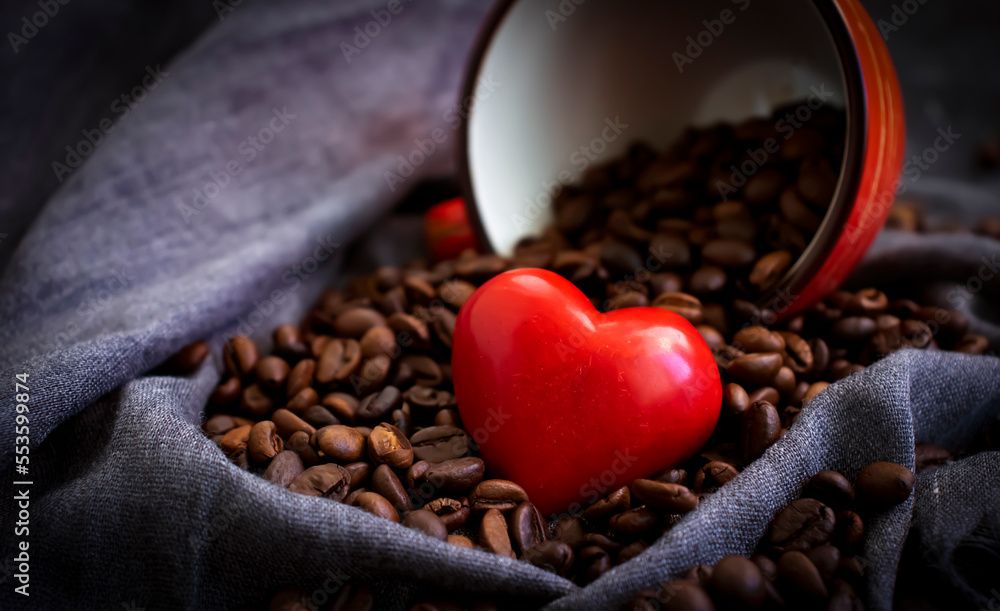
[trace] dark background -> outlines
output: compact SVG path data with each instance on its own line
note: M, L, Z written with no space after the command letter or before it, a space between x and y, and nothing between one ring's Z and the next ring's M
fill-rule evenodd
M164 68L202 32L223 20L227 13L217 8L240 0L174 0L164 3L129 0L68 0L59 10L16 54L7 35L22 31L22 18L39 11L38 1L6 0L0 7L0 198L0 270L4 266L27 227L48 198L60 185L52 168L53 161L65 159L65 145L78 142L81 129L94 127L105 117L115 118L110 102L141 80L147 66L161 64ZM925 203L934 219L948 216L956 205L977 210L1000 210L1000 175L976 167L976 148L983 141L1000 135L1000 3L988 0L867 0L863 2L874 20L890 23L895 9L919 7L897 30L888 32L888 43L903 87L908 127L908 155L917 154L933 142L937 129L951 126L962 137L905 195Z

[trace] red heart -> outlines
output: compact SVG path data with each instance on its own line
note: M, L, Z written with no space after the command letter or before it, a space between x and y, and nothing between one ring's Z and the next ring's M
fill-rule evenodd
M463 423L479 446L492 476L513 480L527 491L533 503L547 516L565 510L575 514L585 503L593 502L635 479L675 465L699 450L711 435L720 413L722 392L719 373L712 352L694 327L679 315L660 308L632 308L600 314L584 294L562 276L544 270L522 269L501 274L485 284L461 307L455 328L452 363L455 392Z

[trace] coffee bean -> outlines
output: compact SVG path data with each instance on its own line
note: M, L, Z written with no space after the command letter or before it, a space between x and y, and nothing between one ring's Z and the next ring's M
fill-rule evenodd
M340 424L339 419L327 408L322 405L312 405L303 411L301 419L316 428L320 428ZM274 418L272 413L272 420Z
M372 468L370 464L366 462L355 462L343 466L347 470L351 477L350 486L352 490L357 489L366 485L372 473Z
M681 316L694 325L702 323L702 313L701 302L693 296L684 293L674 292L660 294L653 302L651 306L669 310Z
M674 484L687 485L688 477L687 471L683 469L666 469L652 476L652 480L666 483L670 483Z
M764 386L758 388L751 393L748 398L751 405L758 402L767 402L773 404L779 403L780 399L780 395L775 387L768 386Z
M308 468L292 480L289 484L289 490L308 496L318 496L337 501L343 501L346 497L350 490L350 474L341 466L334 464L323 464Z
M985 353L989 347L989 342L983 335L967 334L953 347L953 351L962 353L980 355Z
M836 524L833 539L836 544L840 547L849 549L857 545L861 540L864 534L864 524L862 518L855 512L848 510L842 510L836 514Z
M728 383L723 386L723 405L726 411L730 416L737 417L741 419L743 414L750 405L749 397L745 389L740 385L733 383Z
M649 546L641 540L639 540L632 543L620 550L617 556L617 563L622 564L642 554Z
M461 428L462 426L459 413L453 409L442 409L436 413L434 421L434 426L448 426L457 428Z
M287 438L297 431L302 431L311 436L316 432L315 428L301 418L284 408L280 408L271 415L271 418L276 427L278 433L282 438Z
M739 472L732 465L719 461L713 461L706 464L695 473L693 484L693 488L697 493L706 492L713 492L737 476Z
M764 554L755 553L750 558L757 566L764 578L768 581L775 581L777 574L777 570L774 561Z
M423 508L430 511L440 518L450 532L462 527L467 521L472 512L467 497L462 497L459 499L455 499L444 497L429 501Z
M691 251L689 243L681 236L670 233L659 233L652 238L649 245L648 252L667 269L679 269L688 267L691 262ZM671 292L679 290L679 286L670 290L665 290L662 292Z
M236 408L240 400L242 392L242 385L238 378L232 377L222 383L214 389L208 400L208 409L215 410L228 411Z
M547 539L547 525L540 512L529 502L525 502L518 505L511 514L509 529L510 539L517 554L522 557L535 546Z
M790 186L782 192L780 199L779 206L782 216L792 225L806 234L814 234L819 228L822 222L822 216L813 211L805 201L798 188L794 186Z
M822 470L810 479L803 490L802 496L817 499L835 510L849 507L855 500L855 490L846 477L834 471Z
M920 472L924 470L928 470L946 464L951 458L951 454L944 448L932 444L924 443L915 445L915 455L916 471Z
M709 263L725 268L743 268L753 263L756 258L756 252L752 244L743 241L730 239L714 239L705 244L702 250L703 258Z
M238 426L235 420L232 416L224 414L216 414L208 418L202 425L202 429L206 436L212 437L222 435Z
M375 597L371 588L364 584L347 583L342 586L331 604L325 611L369 611L375 608ZM314 593L310 601L309 609L315 609L315 601L318 596Z
M276 455L269 464L263 475L264 478L274 484L282 487L286 487L299 475L305 470L302 461L295 452L288 450L284 450Z
M507 523L502 513L494 507L485 511L480 522L479 537L480 545L486 550L501 556L516 558L508 533Z
M737 608L758 608L763 604L766 596L765 581L763 576L757 566L751 561L740 556L725 556L716 563L710 581L710 589L715 599L722 604Z
M743 355L736 357L726 370L727 375L739 383L755 386L769 385L783 365L783 358L781 354L774 352L763 352Z
M574 556L573 549L567 544L558 540L546 541L542 540L524 552L523 559L535 566L552 573L565 577L571 574L574 563Z
M561 519L556 523L553 529L553 538L566 543L575 550L583 546L586 534L584 524L580 517L573 516L569 516Z
M915 481L913 473L905 467L894 463L886 462L876 462L864 468L858 475L856 483L856 489L859 502L878 511L883 511L899 504L908 499L912 492Z
M425 471L421 479L430 483L438 490L445 493L456 492L471 489L482 481L485 470L485 464L482 459L475 457L469 457L449 460L433 464Z
M434 337L445 347L450 349L452 346L454 331L457 318L455 314L448 310L443 308L438 308L432 312L431 327L434 333Z
M293 451L299 456L302 461L308 468L319 464L320 459L316 451L310 444L310 435L303 431L298 431L290 435L285 445L286 449Z
M308 408L319 403L319 398L318 393L311 387L305 388L300 391L294 396L289 399L285 406L287 410L292 412L297 415L303 414Z
M696 329L708 345L710 349L715 350L722 348L727 344L722 334L717 331L714 327L702 324L696 326Z
M376 516L394 522L400 522L399 517L397 512L386 498L374 492L362 492L356 499L356 506L363 510Z
M854 342L870 339L877 331L875 321L871 318L863 316L852 316L838 320L834 325L832 329L833 334L842 340Z
M799 170L799 177L796 185L803 198L819 208L826 208L832 200L838 177L824 158L814 158L803 160Z
M611 560L608 552L601 548L596 546L588 546L580 550L576 563L576 570L578 577L578 581L583 585L593 582L606 572L611 569Z
M266 420L257 423L251 428L246 446L250 459L258 463L268 462L284 449L284 442L278 433L274 422Z
M672 513L686 513L692 511L697 507L698 501L697 497L688 487L678 484L666 483L644 479L638 479L633 481L630 487L633 497L638 501L652 508L666 511Z
M371 490L387 499L399 513L406 513L412 509L412 503L397 475L387 465L383 464L375 468L371 476Z
M290 398L295 396L304 389L310 387L313 383L316 366L316 362L312 359L307 358L298 362L291 370L288 375L286 385L286 396Z
M358 418L365 420L376 420L382 418L401 406L403 401L402 394L399 389L393 386L387 386L382 389L366 396L360 403L356 413Z
M764 353L771 352L778 353L784 351L786 347L785 339L780 333L774 332L762 326L750 326L742 329L735 334L733 338L734 345L738 345L740 349L747 353Z
M797 551L807 551L811 548L825 543L829 541L835 525L834 511L818 500L809 498L794 500L777 515L771 525L768 535L768 543L778 552Z
M445 408L454 408L458 406L452 393L444 390L422 386L413 386L405 392L403 396L405 401L414 407L427 409L438 410Z
M352 427L341 425L334 425L319 429L315 434L314 446L323 452L325 456L333 460L344 463L349 463L358 461L365 455L366 445L364 437Z
M805 554L817 569L824 580L828 580L832 578L839 564L841 556L840 550L836 547L830 544L826 544L811 549Z
M464 430L455 427L443 426L436 426L423 429L414 433L410 440L416 460L425 460L433 462L441 462L466 456L469 452L470 446L469 437Z
M689 281L689 287L692 293L703 296L709 296L722 291L726 287L728 279L726 273L722 268L714 266L704 266L693 273Z
M431 358L424 355L406 355L400 360L399 369L407 368L409 377L412 382L423 387L434 387L440 385L443 380L443 373L440 365Z
M430 345L430 332L425 322L411 315L404 313L394 313L387 318L387 326L395 333L400 345L417 350L422 350L427 349Z
M636 537L648 532L657 526L660 517L652 510L644 506L640 506L617 514L611 517L609 521L609 527L613 533L619 536L630 537Z
M769 288L781 279L791 266L793 259L791 253L785 250L777 250L761 257L754 265L748 277L749 283L755 287L759 292Z
M252 340L244 336L235 336L227 341L223 347L224 364L230 375L234 377L244 379L252 373L258 359L258 350Z
M513 509L518 505L529 500L526 492L517 484L508 480L497 479L483 480L474 488L469 497L470 504L473 512L480 514L491 509L502 511L508 511Z
M786 177L782 173L775 170L763 169L747 180L743 190L743 197L750 206L761 206L775 201L778 197L787 181Z
M386 319L382 314L373 309L365 307L356 307L347 310L337 315L334 321L334 330L338 336L355 339L361 338L368 330L375 326L386 325Z
M180 376L187 376L196 372L209 355L210 351L208 344L199 340L185 346L176 353L167 359L163 364L162 369L167 375Z
M255 368L255 375L257 380L260 385L270 391L283 391L290 369L286 361L276 356L269 356L257 361Z
M357 375L351 377L351 381L354 387L355 391L358 395L366 395L376 391L383 387L388 377L392 363L390 358L384 355L378 355L370 359L363 361L360 371Z
M254 383L243 389L240 401L240 409L256 418L265 418L269 416L274 407L274 402L258 384Z
M828 611L863 611L864 606L851 585L842 580L835 580L833 584L834 589L827 607Z
M774 405L766 401L757 401L750 406L743 415L742 426L742 435L743 457L744 462L748 463L760 456L768 448L778 440L781 426L780 417Z
M406 514L403 520L402 524L407 527L421 532L433 538L444 541L448 538L448 531L443 523L438 516L429 511L423 510L415 510Z
M591 521L601 521L609 519L612 516L628 509L630 505L630 492L628 487L621 487L602 499L591 505L583 511L582 516L585 519Z
M250 425L243 425L230 430L222 438L220 444L221 449L227 454L231 454L240 449L245 450L249 439L249 435L253 427Z
M287 324L276 327L272 334L272 338L274 346L274 351L276 355L288 361L296 362L309 356L310 352L308 347L303 340L302 336L298 328L293 325Z
M348 379L358 371L362 358L360 344L352 339L332 339L327 343L318 359L315 372L315 380L320 384L330 384L334 382L342 382Z
M382 354L392 358L396 357L400 349L397 342L395 333L387 326L378 325L371 328L362 336L358 343L361 357L366 358L370 358Z
M381 423L373 428L368 439L368 453L373 463L380 464L386 464L395 469L405 469L413 463L414 453L409 441L396 427L386 423Z
M929 326L925 323L921 321L912 319L903 321L900 326L900 332L905 345L913 348L922 349L927 347L931 343L933 336Z
M475 544L467 537L461 535L449 534L445 540L450 544L468 549L475 549Z
M802 551L788 551L783 553L777 562L778 582L782 589L792 595L792 600L800 600L815 601L828 598L828 592L822 576L816 567Z

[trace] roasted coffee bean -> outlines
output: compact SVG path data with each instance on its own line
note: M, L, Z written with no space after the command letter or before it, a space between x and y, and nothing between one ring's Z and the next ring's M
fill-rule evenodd
M535 546L547 539L547 525L540 512L529 502L524 502L517 506L511 514L509 528L510 539L517 554L522 557Z
M706 464L695 473L693 483L693 488L697 493L706 492L713 492L737 476L739 472L730 464L719 461L713 461Z
M855 512L848 510L842 510L836 514L836 524L833 539L836 544L840 547L849 549L857 545L861 540L864 534L864 524L862 518Z
M435 338L446 348L451 349L452 343L456 321L456 315L447 309L442 308L438 308L432 312L431 326Z
M360 371L356 376L351 376L351 381L356 393L360 396L366 395L376 391L383 387L391 370L392 362L390 358L384 355L378 355L370 359L363 361Z
M983 335L967 334L952 348L956 352L980 355L985 353L989 347L989 342Z
M864 606L851 585L845 581L837 579L833 583L833 591L827 607L827 611L864 611Z
M792 186L782 192L779 202L779 206L782 216L792 225L806 234L814 234L819 228L822 222L822 217L811 209L802 196L798 187Z
M243 389L240 401L240 410L256 418L264 418L270 415L274 408L274 402L256 382Z
M363 510L376 516L394 522L399 522L399 517L397 512L386 498L374 492L363 492L356 498L356 506Z
M781 423L779 415L775 406L766 401L757 401L750 406L743 415L742 422L742 433L743 461L748 463L760 456L763 452L777 441L780 436Z
M360 339L370 328L381 325L386 325L386 319L382 314L373 309L366 307L355 307L341 312L334 320L334 330L339 337Z
M671 272L663 272L661 273L655 273L650 275L650 279L648 283L653 297L657 297L663 294L680 292L683 287L683 280L678 274Z
M457 428L461 428L462 426L459 413L453 409L441 409L435 415L434 426L448 426Z
M817 499L835 510L847 508L855 501L855 489L844 476L834 471L822 470L810 479L803 490L802 496Z
M383 464L375 468L371 476L371 482L370 487L372 491L379 494L388 500L398 512L402 514L412 510L412 503L397 475L386 465Z
M366 485L372 473L372 466L366 462L355 462L343 466L347 470L351 477L350 484L352 490Z
M864 468L858 475L856 483L856 488L858 499L861 503L878 511L883 511L899 504L908 499L912 492L915 481L913 473L905 467L894 463L886 462L876 462Z
M167 375L180 376L187 376L196 372L209 355L210 351L208 344L199 340L185 346L166 360L163 364L161 368Z
M750 405L749 397L745 389L740 385L733 383L729 383L723 386L723 405L727 413L732 416L742 418L743 414Z
M580 517L573 516L569 516L561 519L556 523L553 529L553 537L568 544L575 550L583 546L586 534L584 524Z
M242 392L242 385L238 378L232 377L218 385L213 391L208 400L208 408L212 410L220 410L225 411L235 409L239 402Z
M271 418L277 429L278 434L284 438L288 438L294 433L298 431L302 431L311 436L317 431L313 426L288 410L282 408L274 411Z
M248 453L246 447L242 446L228 455L229 460L242 470L248 471L250 467Z
M312 385L314 378L316 363L313 359L307 358L298 362L291 370L288 375L286 385L286 396L290 398L294 396L304 389Z
M765 580L758 567L751 560L738 556L725 556L715 564L710 581L710 590L713 594L713 598L723 605L734 608L758 608L763 604L766 597Z
M425 321L421 320L414 316L404 313L394 313L387 318L387 325L396 335L396 337L401 345L416 350L424 350L430 346L430 332Z
M653 302L651 306L669 310L681 316L694 325L702 323L702 309L701 302L694 296L678 292L660 294Z
M232 416L224 414L216 414L208 418L202 425L202 429L206 436L213 437L219 435L223 435L227 432L238 426L236 421Z
M364 437L352 427L341 425L335 425L322 428L316 431L313 445L327 457L337 462L348 463L359 461L365 454L366 444Z
M770 330L761 326L750 326L742 329L735 334L733 338L733 343L746 353L779 353L785 350L786 344L784 337L779 333Z
M836 337L846 341L856 342L870 339L877 331L877 327L875 321L871 318L864 316L851 316L839 320L833 325L832 332Z
M521 503L529 500L526 492L517 484L508 480L497 479L483 480L474 488L469 497L470 504L473 512L480 514L491 509L496 509L500 511L508 511L513 509Z
M404 518L402 524L407 527L421 532L433 538L443 541L447 540L448 536L448 531L439 517L432 512L420 509L408 512Z
M396 427L386 423L381 423L373 428L367 442L369 455L373 463L380 464L386 464L395 469L405 469L413 463L414 453L409 441Z
M951 458L951 454L944 448L931 444L923 443L915 445L915 460L917 472L934 468L947 463Z
M596 546L589 546L580 550L576 563L576 570L578 577L578 581L582 584L587 584L594 581L610 569L612 564L608 552L601 548Z
M609 519L612 516L628 509L631 502L631 495L628 487L621 487L606 497L596 502L585 509L582 514L583 518L590 521L600 521Z
M771 525L767 538L769 544L778 552L797 551L807 551L811 548L829 542L835 525L834 511L817 499L803 498L792 502L777 515Z
M781 354L774 352L761 352L763 353L746 354L736 357L726 370L726 374L739 383L755 386L764 386L770 384L779 371L783 364L783 358Z
M263 478L281 487L286 487L299 475L305 470L302 461L295 452L288 450L284 450L276 455L269 464L263 475Z
M303 412L301 419L318 429L319 428L340 424L339 419L327 408L322 405L312 405ZM273 413L271 418L274 419Z
M255 368L255 375L258 383L269 391L283 391L285 383L289 374L290 370L288 363L284 360L275 356L269 356L257 361Z
M612 532L620 536L631 537L636 537L648 532L657 526L659 519L659 515L647 507L641 506L612 516L609 521L609 526Z
M777 199L787 181L785 175L775 170L764 168L748 179L743 189L743 195L746 203L752 206L761 206L774 201Z
M810 601L817 601L828 597L828 592L822 576L817 568L807 556L800 551L787 551L781 555L777 562L778 582L783 591L789 593L793 601L805 600Z
M485 470L485 464L482 459L475 457L465 457L431 464L424 473L421 479L430 483L437 489L446 493L457 492L473 488L482 481Z
M475 545L472 540L465 536L453 534L449 534L445 540L450 544L468 549L475 549Z
M320 459L316 451L310 444L310 435L303 431L298 431L290 435L285 446L288 450L294 451L300 458L306 467L311 467L319 464Z
M777 570L774 561L764 554L756 553L751 556L751 561L755 563L757 566L764 578L768 581L775 581L777 574Z
M318 359L315 372L315 380L320 384L328 384L346 381L357 372L362 360L362 354L360 345L355 339L331 339L326 345Z
M804 199L820 208L828 206L833 196L837 181L837 174L832 170L828 161L820 157L805 159L800 166L798 179L796 186Z
M776 389L770 386L763 386L753 391L748 398L751 405L758 402L767 402L773 404L779 403L780 399L780 395Z
M227 454L231 454L240 449L246 449L250 433L253 427L250 425L243 425L232 429L223 435L220 444L221 449Z
M394 358L398 355L400 348L397 343L396 336L394 332L387 326L378 325L371 328L362 336L358 343L361 357L366 358L370 358L382 354Z
M825 382L816 382L810 386L802 400L802 405L804 406L812 400L817 395L828 387L829 387L829 383Z
M824 580L828 580L832 578L839 564L841 556L840 550L836 547L830 544L826 544L811 549L805 554L815 566Z
M275 354L280 357L288 361L296 362L309 356L310 352L308 347L303 340L300 330L296 326L289 324L284 324L275 328L272 335Z
M453 394L447 391L439 389L421 386L413 386L405 392L403 396L405 401L414 407L428 409L437 410L445 408L455 408L457 405Z
M431 511L441 519L449 532L453 531L463 526L467 521L472 512L467 498L454 499L443 497L431 501L424 506L424 509Z
M567 578L572 572L574 562L574 556L573 549L567 544L558 540L546 541L542 540L524 552L523 559L535 566L547 571Z
M767 254L757 260L748 277L748 282L759 291L769 288L780 280L789 269L793 261L791 253L785 250L779 250Z
M358 399L345 393L334 392L324 396L321 403L326 408L340 421L347 424L355 424L357 420L357 412L359 405Z
M705 244L702 250L702 256L709 263L725 268L743 268L753 263L756 258L756 252L752 244L740 240L726 239L714 239Z
M649 546L641 540L638 540L626 546L621 550L619 552L617 556L617 563L622 564L643 553Z
M318 496L337 501L343 501L349 492L351 476L347 470L337 464L323 464L308 468L292 480L288 487L291 491L310 496Z
M696 326L696 329L705 341L711 350L715 350L720 349L726 345L726 341L722 334L718 332L715 328L707 325L702 324Z
M653 509L663 510L672 513L686 513L692 511L697 507L698 501L697 497L688 487L678 484L666 483L644 479L638 479L633 481L630 487L633 498Z
M244 379L253 373L258 357L258 350L252 340L244 336L235 336L227 341L223 347L223 356L226 369L232 377Z
M726 287L728 279L726 273L722 268L714 266L704 266L694 272L689 280L689 288L692 293L705 297L721 292Z
M284 449L284 442L278 433L274 422L267 420L256 423L251 429L246 446L250 459L258 463L264 463L273 458Z
M441 366L428 356L422 355L405 355L400 362L400 369L407 368L411 378L414 383L420 386L433 387L440 385L443 380L443 374Z
M310 407L319 403L319 395L313 388L308 387L302 389L294 396L289 399L285 406L286 409L296 414L302 414Z
M803 339L799 334L783 331L778 333L785 341L784 351L785 351L784 365L792 370L795 374L804 374L811 371L814 363L812 351L807 341Z
M391 423L399 429L402 433L408 437L414 433L414 426L410 413L409 406L404 405L402 409L393 410L390 417Z
M665 483L678 484L686 486L688 481L688 474L686 470L682 469L666 469L652 476L653 480Z
M922 321L910 319L902 322L900 326L900 332L905 346L921 349L925 348L931 343L933 336L929 326Z
M375 596L371 588L364 584L348 583L341 586L340 590L326 611L370 611L375 608ZM315 609L315 601L317 597L315 592L310 600L309 609Z
M436 426L423 429L414 433L410 440L416 460L425 460L433 462L441 462L466 456L469 452L470 446L470 439L464 430L455 427L443 426Z
M380 390L370 394L361 400L356 413L358 418L365 420L374 420L382 418L401 406L403 401L402 394L399 389L393 386L386 386Z
M510 558L516 558L510 540L506 521L502 513L494 507L486 510L481 519L479 533L479 541L481 546L492 553Z

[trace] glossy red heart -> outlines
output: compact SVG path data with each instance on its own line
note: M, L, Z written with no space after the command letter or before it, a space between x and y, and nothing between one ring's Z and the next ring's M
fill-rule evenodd
M455 392L462 421L478 445L492 477L508 478L524 487L533 503L547 516L565 511L574 512L633 480L677 464L699 450L710 437L720 413L722 394L719 372L711 351L695 328L678 314L659 308L631 308L601 314L573 284L554 273L536 269L520 269L501 274L483 285L460 309L455 330L452 363Z

